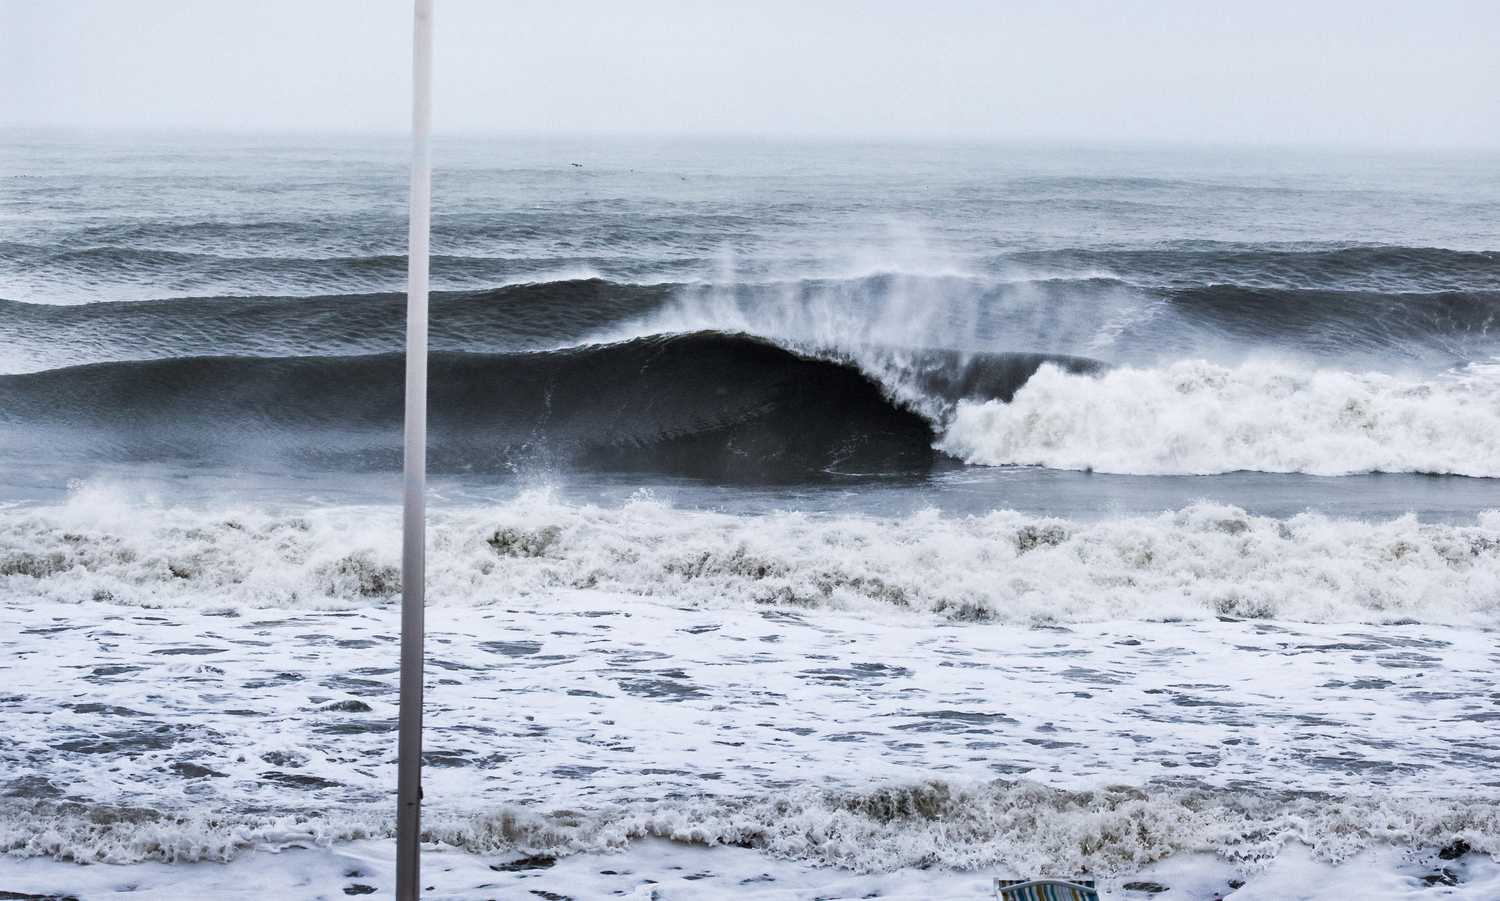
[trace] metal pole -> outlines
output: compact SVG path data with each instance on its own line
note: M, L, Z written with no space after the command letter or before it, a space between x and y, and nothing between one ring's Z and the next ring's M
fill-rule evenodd
M416 901L420 894L421 739L423 696L425 575L425 502L429 249L431 177L430 142L431 112L432 0L415 0L407 329L405 396L400 697L399 703L396 901Z

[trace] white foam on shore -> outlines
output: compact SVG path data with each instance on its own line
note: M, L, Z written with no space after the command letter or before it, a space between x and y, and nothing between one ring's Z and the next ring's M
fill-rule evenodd
M432 603L482 606L563 589L605 590L707 607L824 608L873 618L933 614L959 621L1028 623L1250 617L1310 622L1387 622L1401 619L1482 626L1500 623L1500 514L1485 513L1476 525L1425 524L1410 515L1384 522L1348 521L1311 513L1283 519L1249 515L1235 507L1205 503L1153 516L1070 521L1007 511L953 519L930 510L899 518L810 516L793 513L746 516L679 510L644 497L614 508L560 503L545 493L530 493L506 504L437 510L429 527L428 573ZM85 491L63 506L0 509L0 588L8 598L71 602L100 601L142 606L337 608L387 604L399 593L397 511L393 508L324 508L282 514L241 508L196 511L127 503L104 492Z
M1029 782L958 783L926 780L855 790L804 789L752 797L702 797L551 811L511 805L469 813L430 809L423 825L424 840L471 853L559 857L622 850L637 840L659 838L692 845L750 847L769 857L870 873L936 865L961 869L1000 867L1019 872L1059 871L1111 876L1129 873L1179 853L1210 853L1249 869L1273 859L1288 845L1304 844L1317 858L1337 865L1373 848L1392 847L1434 851L1461 842L1473 850L1493 855L1500 850L1500 805L1491 800L1408 797L1284 797L1165 787L1112 787L1072 792ZM271 817L229 812L178 815L98 806L41 804L18 808L13 802L0 815L0 845L9 855L89 863L229 861L247 850L296 846L311 847L392 834L390 820L372 812L317 813Z
M485 899L538 888L576 898L608 896L584 875L629 870L673 887L660 898L712 898L686 882L774 873L779 898L862 895L886 884L912 887L934 869L974 888L974 872L1084 871L1122 878L1156 871L1185 898L1223 897L1224 879L1208 887L1205 872L1254 874L1307 852L1323 885L1338 884L1336 864L1373 858L1391 883L1430 875L1439 849L1466 845L1485 856L1500 847L1500 801L1485 780L1495 770L1491 633L1443 625L1336 626L1243 621L1119 622L1036 629L887 617L872 623L828 611L703 607L591 589L520 595L490 606L444 605L428 611L427 829L452 855L444 866L485 876L488 862L529 854L563 858L551 876L491 875L441 896ZM294 864L247 852L312 847L306 862L366 841L388 843L394 766L398 610L387 604L346 611L258 610L235 617L209 607L153 611L107 603L62 604L16 599L0 607L0 701L7 741L0 743L0 852L45 864L27 886L82 892L52 861L194 865L171 879L219 880L209 862L249 859L272 885ZM1182 860L1207 855L1216 868L1182 873ZM349 880L389 890L389 872ZM108 878L137 884L133 866Z
M1500 477L1500 365L1472 365L1446 376L1424 380L1380 373L1298 369L1283 363L1251 362L1231 367L1193 359L1159 369L1122 367L1099 375L1072 375L1052 365L1044 366L1007 402L960 403L939 447L971 463L989 465L1039 465L1053 468L1136 474L1211 474L1245 470L1333 475L1366 472L1417 472Z
M1065 629L858 621L832 613L698 609L616 594L567 590L490 607L436 606L428 614L430 694L424 741L430 765L423 781L434 812L662 810L661 803L701 798L804 798L806 788L854 796L932 781L962 787L1020 778L1064 791L1092 791L1108 785L1166 785L1279 797L1297 795L1495 799L1485 782L1496 765L1491 634L1442 626L1278 625L1260 622L1110 623ZM395 772L397 609L258 611L242 616L180 609L162 613L97 603L69 606L45 603L0 607L0 704L7 738L0 751L0 808L31 810L31 804L274 815L347 810L386 812Z
M880 898L886 901L929 901L933 898L988 898L993 875L1020 876L1013 870L965 871L940 866L867 874L770 859L750 849L688 845L662 840L642 840L619 852L546 860L519 861L467 854L439 844L423 848L423 882L430 896L458 901L493 901L496 897L629 898L645 901L807 901L814 898ZM70 895L86 901L117 897L121 891L141 892L161 901L328 898L367 893L373 898L389 898L394 880L394 842L372 838L324 847L297 846L242 855L230 863L164 864L80 867L36 858L0 857L0 884L8 890L44 895ZM1170 898L1215 901L1232 892L1243 899L1356 897L1370 901L1416 901L1430 897L1429 877L1436 875L1456 884L1445 886L1443 897L1460 901L1490 901L1500 889L1500 868L1491 857L1473 853L1451 861L1389 847L1372 850L1336 866L1295 845L1264 866L1250 871L1207 853L1177 855L1124 876L1097 881L1108 897L1147 898L1159 893L1139 888L1168 889ZM1050 875L1076 876L1050 868Z

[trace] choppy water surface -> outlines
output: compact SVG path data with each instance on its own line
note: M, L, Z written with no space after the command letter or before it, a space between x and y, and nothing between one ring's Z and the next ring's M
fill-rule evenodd
M1494 629L1500 622L1500 334L1500 168L1493 157L580 141L444 140L435 175L427 806L437 879L452 896L929 897L932 884L979 896L990 873L1092 872L1122 896L1214 897L1360 879L1368 897L1404 897L1442 883L1462 897L1490 897L1499 842ZM405 216L405 148L385 140L15 135L0 155L0 610L5 626L0 890L95 896L132 880L158 894L386 892L392 786ZM51 859L126 862L128 876L81 876ZM154 869L149 861L237 860L227 867ZM309 846L302 864L244 850Z

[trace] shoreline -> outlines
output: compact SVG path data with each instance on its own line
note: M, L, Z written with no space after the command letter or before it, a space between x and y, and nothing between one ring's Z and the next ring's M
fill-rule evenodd
M1011 874L1004 868L961 870L938 867L866 873L817 867L771 858L749 849L683 844L654 839L634 843L620 853L576 855L560 859L476 855L424 845L423 880L427 897L457 901L518 898L569 901L613 897L659 901L730 898L760 901L879 898L889 901L927 901L932 897L989 899L991 878ZM117 897L120 891L146 892L159 901L280 898L289 901L351 897L390 898L393 881L394 840L368 840L330 845L254 851L228 863L89 865L0 856L0 890L31 898L86 901ZM1487 901L1500 889L1500 862L1475 852L1448 858L1432 852L1414 854L1391 848L1368 851L1338 865L1317 860L1305 847L1292 845L1263 867L1246 867L1206 853L1184 853L1139 868L1130 875L1099 880L1104 897L1132 901L1156 897L1200 901L1224 898L1316 898L1346 896L1378 901L1416 901L1440 886L1456 901Z

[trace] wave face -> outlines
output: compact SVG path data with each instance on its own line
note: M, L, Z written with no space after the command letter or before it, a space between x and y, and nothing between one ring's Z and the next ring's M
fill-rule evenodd
M848 517L825 520L787 513L752 517L684 511L645 499L612 509L564 504L532 493L501 507L436 512L431 516L428 579L435 603L487 606L574 589L652 597L699 607L825 609L877 620L938 616L956 623L1052 624L1129 620L1189 620L1228 616L1308 622L1424 622L1492 628L1500 624L1500 518L1487 512L1476 526L1421 524L1412 516L1381 522L1343 521L1311 513L1280 520L1221 505L1200 503L1171 513L1098 521L1068 520L1003 511L956 520L928 511L903 518ZM208 513L161 509L149 515L99 494L83 493L65 507L0 512L0 583L11 598L72 603L100 600L137 606L343 608L385 603L399 595L399 533L395 511L344 509L285 516L234 508Z
M939 462L934 421L918 414L916 400L947 407L963 399L1008 400L1044 364L1082 373L1098 368L1093 361L1036 354L872 353L892 385L881 386L849 359L803 355L750 336L706 332L516 354L435 353L429 365L429 461L435 471L478 472L570 466L617 471L654 471L727 480L804 478L818 473L923 472ZM281 358L209 357L104 363L0 377L0 415L12 447L54 444L58 453L113 454L135 459L246 460L264 457L365 469L399 468L405 358L385 355ZM892 399L905 386L913 404Z
M498 355L438 353L430 365L430 459L433 469L456 471L496 471L564 465L617 470L652 470L725 479L803 477L816 472L920 471L933 465L935 433L929 421L892 403L875 384L850 365L803 357L756 338L711 333L660 337L541 353ZM263 455L361 468L399 468L404 362L396 354L358 357L244 358L210 357L98 364L0 378L0 406L11 446L51 445L57 453L107 453L135 459L209 459L250 461ZM1000 357L992 374L973 372L963 390L1013 391L1043 360L1029 357L1018 361Z

